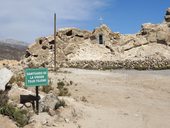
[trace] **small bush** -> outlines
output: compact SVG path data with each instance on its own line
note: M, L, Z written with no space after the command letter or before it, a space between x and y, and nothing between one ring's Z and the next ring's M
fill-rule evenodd
M70 96L71 94L69 92L68 88L62 87L64 88L59 89L59 94L57 95L62 96Z
M52 89L53 91L52 83L53 85L51 78L49 78L49 85L47 86L42 86L42 91L46 93L49 93Z
M17 125L21 127L26 126L24 125L28 124L29 119L28 114L29 113L25 110L21 110L17 108L14 107L14 106L6 104L7 105L5 105L1 107L0 108L0 114L7 116L11 119L17 122Z
M14 120L21 126L24 126L29 123L28 122L29 119L27 115L27 111L23 111L22 109L22 111L18 109L13 113Z
M46 86L42 86L42 91L46 93L49 93L52 89L53 91L53 87L50 85Z
M5 106L3 105L7 104L9 97L8 99L7 92L1 91L0 92L0 107Z
M88 101L85 96L82 96L81 99L81 101L85 102L89 102Z
M57 95L62 96L70 96L71 94L69 92L68 88L65 87L66 84L62 81L60 81L56 84L59 85L57 87L59 90L59 94Z
M66 84L62 81L61 81L57 83L58 86L57 87L58 89L62 89L65 85Z
M56 103L55 108L56 109L57 109L62 106L65 107L66 105L65 101L63 100L58 100L60 101Z

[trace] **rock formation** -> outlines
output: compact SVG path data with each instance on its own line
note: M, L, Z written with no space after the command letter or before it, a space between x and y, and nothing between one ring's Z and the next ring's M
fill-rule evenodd
M74 28L68 28L62 29L58 31L56 36L57 42L57 63L58 67L76 67L80 68L103 69L114 68L147 69L163 69L170 68L170 26L169 28L170 20L170 9L168 9L165 16L165 22L158 24L153 24L149 23L143 24L139 33L135 34L123 35L117 32L112 32L109 27L104 24L90 32L90 31L81 30ZM54 49L54 40L53 35L37 39L35 43L29 46L26 53L25 58L22 62L22 64L28 67L40 67L40 66L52 68L53 67Z
M13 73L9 70L5 68L1 68L3 69L0 69L0 75L1 73L0 78L0 91L5 91L5 88L7 84L10 80L13 75Z
M170 27L170 8L168 8L166 12L165 18L165 22L166 21L168 26Z

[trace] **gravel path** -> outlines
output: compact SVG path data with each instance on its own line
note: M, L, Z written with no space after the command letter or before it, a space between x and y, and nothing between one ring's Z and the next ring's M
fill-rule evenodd
M160 71L146 71L124 70L102 71L85 70L77 69L61 69L69 72L67 73L60 73L58 74L50 73L50 76L54 81L59 78L61 79L63 78L69 81L70 80L77 84L77 86L73 85L69 87L70 92L71 90L72 97L78 100L77 102L85 105L82 109L84 113L82 118L81 118L76 122L83 128L169 128L170 126L169 119L170 121L170 70ZM80 102L81 97L85 96L88 102Z

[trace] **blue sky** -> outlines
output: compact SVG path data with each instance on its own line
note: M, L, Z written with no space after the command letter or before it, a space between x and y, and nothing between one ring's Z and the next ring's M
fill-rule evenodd
M0 39L11 38L28 42L28 43L32 43L36 38L53 34L53 15L55 11L57 15L57 28L70 27L76 27L82 29L92 30L100 24L99 17L103 16L103 22L109 26L113 32L119 32L125 34L132 34L137 32L140 30L141 24L150 22L153 23L160 23L162 22L167 8L170 7L170 0L0 0L0 9L1 7L0 16Z

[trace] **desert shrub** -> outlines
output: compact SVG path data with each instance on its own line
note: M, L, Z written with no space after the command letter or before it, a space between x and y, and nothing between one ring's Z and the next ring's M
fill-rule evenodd
M82 96L81 99L81 101L85 102L89 102L88 101L85 96Z
M42 91L46 93L49 93L52 89L53 91L53 87L50 85L46 86L42 86Z
M56 84L59 85L57 87L58 89L62 89L65 85L66 84L62 81L60 81Z
M66 105L65 101L63 100L58 100L60 101L56 103L55 108L56 109L57 109L62 106L63 107L67 106Z
M70 96L71 94L69 92L68 88L65 87L66 84L62 81L60 81L57 83L57 87L59 90L59 94L57 95L62 96Z
M21 126L26 126L24 125L28 124L29 118L27 115L27 111L16 109L14 113L13 114L14 120Z
M11 119L17 122L17 125L21 127L26 126L24 125L28 124L29 119L28 112L25 110L21 110L17 108L16 109L13 105L7 104L6 104L0 107L0 114L7 116Z
M70 96L71 94L69 92L68 88L64 87L60 89L59 90L59 94L57 95L62 96Z
M42 86L42 90L43 92L48 93L52 90L53 90L52 84L53 84L51 79L49 77L49 85L47 86Z
M7 92L1 91L0 92L0 107L5 105L6 104L7 104L9 97L8 99Z

